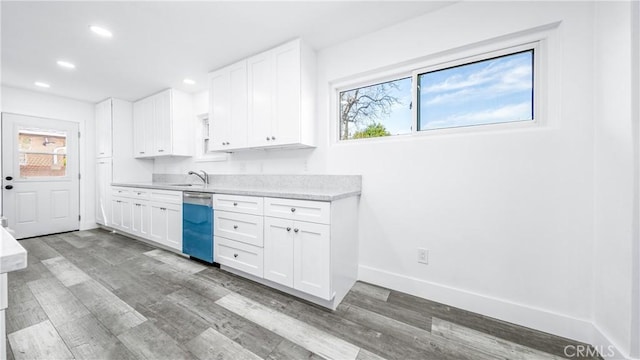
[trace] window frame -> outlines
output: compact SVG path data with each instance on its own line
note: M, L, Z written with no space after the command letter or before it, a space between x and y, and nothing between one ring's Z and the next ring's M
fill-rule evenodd
M546 25L484 41L441 51L416 59L404 61L355 75L343 77L330 82L329 86L330 94L329 105L333 116L330 128L329 145L344 146L361 143L410 141L427 137L512 131L527 131L552 127L555 122L554 118L558 116L560 110L559 102L552 98L561 96L559 75L556 68L549 65L561 60L559 44L556 33L559 22ZM443 69L533 49L533 120L505 122L424 130L418 131L418 101L417 76L425 72ZM358 139L340 139L340 92L346 91L404 78L410 73L412 80L412 131L406 134Z
M426 66L412 71L412 102L416 105L412 107L412 134L419 134L433 132L451 132L452 130L471 131L475 128L483 128L489 126L503 128L514 128L534 126L540 123L539 117L540 111L539 103L541 98L540 94L540 54L541 50L540 41L535 41L492 51ZM419 130L419 126L419 92L418 77L423 74L436 71L449 69L493 59L525 52L533 49L532 88L532 103L533 119L529 120L516 120L512 121L470 125Z

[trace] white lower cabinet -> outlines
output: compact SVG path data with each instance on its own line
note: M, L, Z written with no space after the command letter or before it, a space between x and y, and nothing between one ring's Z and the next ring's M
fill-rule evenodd
M220 195L214 196L214 226L215 260L230 271L239 270L238 274L246 273L254 276L264 283L334 310L354 283L357 276L357 196L330 202L261 197L248 200L246 196ZM242 201L260 205L247 210L239 206ZM260 239L260 229L264 230Z
M161 202L156 202L152 201L149 206L150 210L150 218L149 239L171 248L182 251L182 206L174 204Z
M150 240L175 250L182 251L182 192L176 191L120 187L112 187L111 198L111 227L126 233Z
M112 221L112 227L127 232L131 232L131 223L132 219L131 208L131 199L123 197L113 197L111 201Z
M265 235L264 278L309 294L328 300L332 297L330 279L330 225L294 221L277 218L265 217Z
M138 201L134 200L131 205L132 219L131 226L131 230L133 234L144 238L149 238L150 222L150 207L148 201Z

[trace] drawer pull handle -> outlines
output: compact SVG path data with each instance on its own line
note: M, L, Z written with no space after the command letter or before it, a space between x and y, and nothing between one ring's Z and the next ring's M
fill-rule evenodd
M234 255L234 258L237 258L239 256L236 252Z
M292 213L296 211L296 208L291 208L291 211Z
M299 231L298 227L297 229L296 227L294 230L295 233L298 233Z
M275 136L273 136L272 135L271 140L276 140Z
M233 228L236 229L238 228L238 225L234 225Z
M141 154L145 154L145 152L138 152Z
M237 206L238 204L239 203L235 202L234 201L233 206Z
M290 229L292 228L288 227L286 228L287 232L290 232L292 230Z
M266 140L269 141L270 139L269 135L268 137L267 135Z

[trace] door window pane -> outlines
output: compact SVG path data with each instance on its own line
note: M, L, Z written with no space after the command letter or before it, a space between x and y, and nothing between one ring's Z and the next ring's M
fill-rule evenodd
M340 108L340 140L386 136L411 133L411 77L386 82L340 92L339 96Z
M18 148L20 172L20 178L47 177L62 177L66 176L67 159L66 136L65 132L38 130L20 130L18 133Z
M533 105L533 73L534 49L433 71L418 75L419 97L419 112L418 130L426 130L530 120L534 120Z

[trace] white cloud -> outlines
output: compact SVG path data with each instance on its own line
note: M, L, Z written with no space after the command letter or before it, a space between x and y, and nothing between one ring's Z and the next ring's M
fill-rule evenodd
M531 120L531 105L528 101L518 104L511 104L496 108L475 112L459 113L448 116L445 118L430 121L421 128L425 129L433 129L449 127L467 126L483 124L507 122L521 120Z

